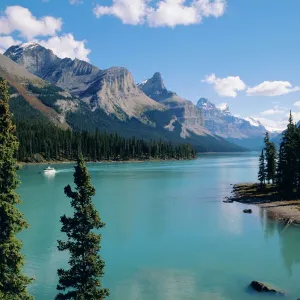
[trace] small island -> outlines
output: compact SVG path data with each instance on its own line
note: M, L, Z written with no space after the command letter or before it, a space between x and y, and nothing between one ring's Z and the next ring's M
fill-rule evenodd
M283 221L287 224L300 224L300 129L293 121L292 114L290 113L289 123L286 130L283 134L279 152L277 153L275 144L271 141L267 132L264 140L265 146L261 153L259 160L259 166L258 177L259 183L242 183L233 185L232 196L224 202L237 202L257 205L262 208L267 210L269 216Z

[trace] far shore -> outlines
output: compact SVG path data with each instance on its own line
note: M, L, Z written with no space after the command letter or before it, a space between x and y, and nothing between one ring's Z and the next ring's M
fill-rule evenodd
M256 205L263 209L267 210L269 216L274 219L282 221L288 224L293 224L300 225L300 199L285 200L281 200L279 195L275 191L274 193L274 188L270 185L266 188L262 190L258 184L248 183L234 184L233 187L232 196L228 200L230 201Z
M196 158L192 158L192 159L155 159L135 160L110 160L90 161L86 161L87 164L94 163L134 163L153 162L159 162L176 161L193 160ZM18 162L19 164L24 165L47 165L66 164L73 164L77 162L75 161L68 161L64 160L66 161L51 161L31 162Z

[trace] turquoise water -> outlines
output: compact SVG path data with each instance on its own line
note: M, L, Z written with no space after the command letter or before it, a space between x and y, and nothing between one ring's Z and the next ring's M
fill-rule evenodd
M252 215L243 214L242 210L247 207L237 203L227 204L222 202L223 198L229 195L231 190L230 184L256 180L258 153L244 153L242 154L220 154L202 155L195 161L128 163L101 163L88 165L97 193L94 202L106 224L103 234L102 245L102 254L106 264L104 286L110 289L112 296L108 299L133 300L192 300L196 299L213 300L272 299L273 296L251 294L247 289L247 285L253 280L260 280L268 282L290 293L285 299L297 299L300 295L300 228L291 227L281 233L282 226L268 220L262 211L255 207ZM57 239L66 237L60 233L60 215L71 213L70 203L63 193L63 187L73 181L73 169L71 164L61 164L55 166L58 172L54 177L46 177L42 173L44 166L25 166L20 173L22 184L19 190L23 200L22 209L31 227L21 234L26 258L26 272L37 279L30 289L37 300L55 299L57 279L56 272L57 268L66 266L68 257L66 253L57 252Z

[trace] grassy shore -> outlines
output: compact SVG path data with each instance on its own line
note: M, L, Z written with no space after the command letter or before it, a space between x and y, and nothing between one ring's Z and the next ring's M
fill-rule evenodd
M276 189L274 185L267 185L262 189L259 184L248 183L244 183L240 184L233 185L232 195L229 200L247 204L252 204L257 205L263 209L267 210L270 216L276 219L291 223L300 224L300 199L282 200Z

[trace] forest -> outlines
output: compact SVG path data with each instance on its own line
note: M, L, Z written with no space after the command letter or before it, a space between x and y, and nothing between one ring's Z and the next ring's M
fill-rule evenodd
M283 133L283 134L279 150L278 153L274 143L270 141L268 132L264 140L265 147L261 154L259 161L259 168L258 177L261 187L266 187L266 183L272 183L275 188L276 192L280 195L282 199L291 199L296 197L299 198L300 194L300 129L293 121L292 113L290 113L289 122L287 128Z
M170 159L194 159L196 154L194 148L188 144L181 144L175 145L165 141L159 140L152 140L146 141L142 139L133 137L129 138L121 137L118 133L110 134L96 130L95 132L63 130L50 123L51 122L35 121L16 121L17 135L20 144L17 156L18 160L23 162L46 161L61 161L76 160L78 153L82 153L86 161L106 161L146 160L159 159L163 160Z

